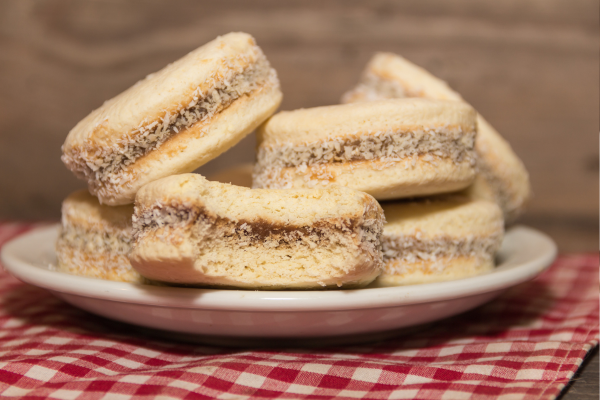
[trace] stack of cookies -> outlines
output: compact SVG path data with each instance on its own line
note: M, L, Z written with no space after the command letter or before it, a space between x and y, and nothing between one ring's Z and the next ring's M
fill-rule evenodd
M78 176L87 180L89 192L75 192L64 201L61 233L57 245L58 266L61 271L92 277L132 282L256 289L304 289L377 285L402 285L456 279L483 273L494 268L494 256L502 239L505 218L512 219L521 211L529 193L527 173L506 142L467 104L443 82L400 57L389 54L375 55L358 86L343 97L344 104L274 114L282 97L277 76L253 38L245 33L231 33L208 43L160 71L145 78L92 113L73 128L63 146L63 162ZM208 180L190 172L224 152L258 127L257 162L253 169L244 166Z

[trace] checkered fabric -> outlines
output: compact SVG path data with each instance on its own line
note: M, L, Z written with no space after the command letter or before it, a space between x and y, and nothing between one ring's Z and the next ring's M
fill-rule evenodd
M5 398L38 399L199 399L208 398L231 399L358 399L554 399L568 382L590 349L598 343L598 254L563 256L545 273L533 281L513 288L497 299L475 310L439 322L415 334L367 345L301 350L296 349L278 350L234 349L159 341L133 333L133 327L95 316L66 304L44 290L21 283L4 272L0 274L0 397ZM19 223L0 223L0 244L33 226Z

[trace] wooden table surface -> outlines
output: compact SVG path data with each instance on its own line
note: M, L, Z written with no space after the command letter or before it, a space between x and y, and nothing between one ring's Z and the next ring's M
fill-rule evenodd
M93 109L147 75L219 35L235 30L252 33L278 72L284 92L283 110L337 103L342 93L353 86L368 59L376 51L397 52L446 80L470 102L508 139L529 170L535 195L520 222L541 229L555 238L561 252L598 251L598 151L599 107L598 3L591 0L507 0L403 1L229 0L214 2L185 0L163 1L53 1L7 0L0 2L0 152L0 219L58 219L62 199L74 189L85 187L60 163L60 147L68 131ZM252 135L230 151L198 170L207 175L238 162L254 160ZM564 399L598 398L598 359L596 355Z

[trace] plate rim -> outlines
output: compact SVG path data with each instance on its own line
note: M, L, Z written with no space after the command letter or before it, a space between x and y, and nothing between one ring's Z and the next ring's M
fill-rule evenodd
M545 250L518 266L502 270L502 263L495 270L482 275L451 281L392 287L318 291L275 291L165 287L111 281L80 276L44 269L19 257L19 252L31 242L47 236L45 247L54 235L52 249L60 223L31 230L3 244L0 257L7 271L21 281L50 291L64 294L123 303L143 304L153 306L174 308L273 312L278 311L324 311L380 308L440 301L473 296L483 293L503 290L534 278L552 264L557 254L557 247L553 240L545 234L530 227L514 226L507 231L505 237L522 235L537 242Z

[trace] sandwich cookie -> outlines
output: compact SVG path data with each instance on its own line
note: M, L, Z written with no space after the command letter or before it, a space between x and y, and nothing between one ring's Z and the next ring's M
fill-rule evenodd
M394 99L314 108L277 113L257 130L258 150L253 182L254 188L312 188L336 184L367 192L379 200L428 195L459 190L471 184L475 176L475 160L474 143L476 131L476 114L471 107L461 102L439 101L420 99Z
M175 284L220 286L253 289L315 289L329 287L356 287L368 284L380 274L382 262L380 240L384 219L381 207L370 195L347 188L334 186L320 189L280 190L258 190L209 181L197 174L184 174L161 179L144 186L137 194L133 219L135 240L129 257L133 267L142 275L149 279Z
M384 258L384 270L375 284L381 286L407 285L459 279L484 273L494 268L494 255L499 248L503 237L503 223L502 212L496 203L482 200L474 200L461 196L441 196L419 201L391 202L382 204L387 221L382 238L382 246Z
M507 141L482 117L478 115L478 133L475 146L478 156L478 174L473 184L465 192L472 197L494 201L500 205L507 221L513 221L522 211L531 194L528 174L522 162L513 151ZM377 53L368 64L358 85L343 96L342 102L347 103L378 100L388 98L416 97L443 100L463 101L460 95L449 87L447 83L437 78L424 69L395 54L387 53Z
M214 158L234 145L272 114L280 104L282 96L276 74L251 36L244 33L229 33L199 48L161 70L147 77L116 97L106 102L76 125L70 132L63 146L62 162L79 177L87 180L90 192L98 197L102 204L119 205L132 203L139 188L147 183L169 175L190 172Z
M64 272L89 277L128 282L142 282L143 278L132 268L127 257L132 242L132 225L133 205L113 207L100 205L97 199L84 190L72 194L63 201L62 208L62 226L56 245L56 251L58 262L57 270Z

